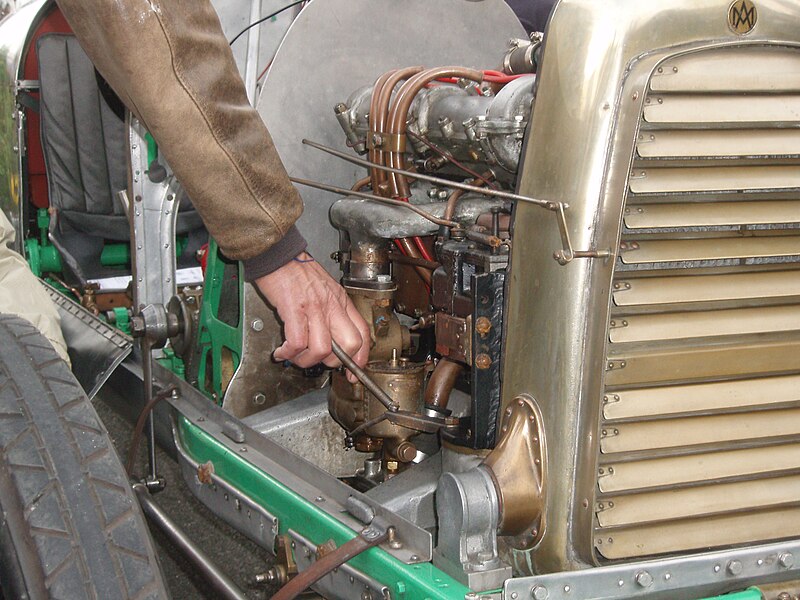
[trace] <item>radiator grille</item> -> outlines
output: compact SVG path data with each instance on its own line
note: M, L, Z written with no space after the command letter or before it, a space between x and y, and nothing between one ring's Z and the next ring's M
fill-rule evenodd
M663 63L651 79L640 124L623 219L623 232L613 283L596 493L594 545L601 558L612 560L701 550L800 536L800 348L800 53L789 48L751 46L683 55Z

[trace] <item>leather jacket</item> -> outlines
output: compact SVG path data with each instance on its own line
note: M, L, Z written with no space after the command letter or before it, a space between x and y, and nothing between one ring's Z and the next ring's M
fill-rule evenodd
M302 201L288 178L264 122L249 103L232 54L217 15L208 0L56 0L85 51L106 80L157 141L161 152L192 200L210 232L228 258L244 260L248 280L275 270L305 248L305 242L293 225L302 212Z

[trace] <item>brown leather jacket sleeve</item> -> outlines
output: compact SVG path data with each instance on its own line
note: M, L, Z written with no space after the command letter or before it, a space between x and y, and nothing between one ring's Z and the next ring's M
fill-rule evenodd
M139 117L157 141L162 152L225 254L233 259L248 259L262 254L282 238L302 212L302 201L287 176L266 127L250 104L216 13L208 0L56 0L89 57L123 101Z

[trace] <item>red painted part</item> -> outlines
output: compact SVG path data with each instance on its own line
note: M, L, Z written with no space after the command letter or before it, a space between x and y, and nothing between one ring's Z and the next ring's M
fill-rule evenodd
M198 250L197 255L199 259L200 264L202 273L204 277L206 272L208 257L208 248L210 244L206 243Z
M27 151L28 185L29 200L36 208L45 208L49 206L48 190L43 153L40 138L40 121L38 113L25 108L27 131L26 143ZM42 35L50 32L64 33L72 33L70 28L59 9L54 5L40 23L31 37L30 46L26 50L23 68L23 78L27 80L39 80L36 40ZM38 100L38 92L31 95Z

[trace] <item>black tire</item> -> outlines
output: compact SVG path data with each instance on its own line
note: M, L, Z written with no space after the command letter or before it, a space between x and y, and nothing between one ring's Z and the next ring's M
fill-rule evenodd
M49 343L27 320L0 314L0 514L0 585L6 600L22 598L98 599L164 599L168 596L147 526L104 425L64 361L60 359Z

